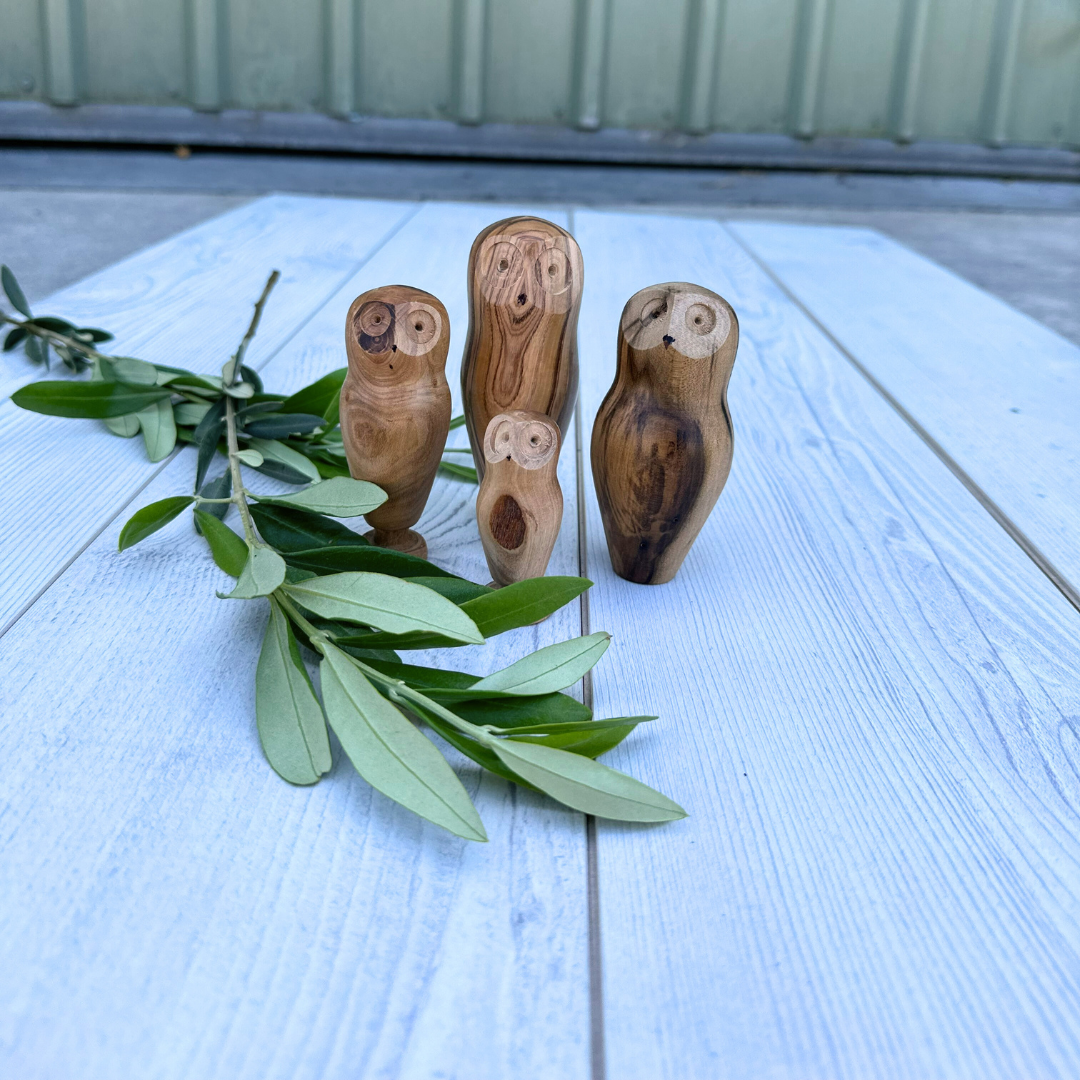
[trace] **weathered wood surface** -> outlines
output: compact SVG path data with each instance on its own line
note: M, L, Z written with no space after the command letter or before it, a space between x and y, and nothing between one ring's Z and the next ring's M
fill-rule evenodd
M643 288L628 300L618 323L615 378L592 424L591 459L595 488L612 565L618 575L639 584L664 584L674 577L722 491L731 466L733 435L726 394L738 344L738 320L725 299L704 287L679 281Z
M518 410L544 413L566 431L576 402L578 382L577 325L583 289L583 264L576 240L555 221L519 215L487 226L476 238L469 255L469 319L461 372L464 412L479 476L483 476L486 466L482 446L487 426L496 414Z
M449 318L441 301L433 295L406 285L383 285L362 294L351 303L345 322L345 347L349 368L340 396L340 429L352 476L380 485L387 494L386 502L364 517L374 527L369 539L380 545L426 558L427 548L422 536L412 529L423 511L445 446L451 419L451 396L445 372L450 336Z
M255 730L252 678L265 616L259 603L223 602L212 595L226 583L184 517L122 556L114 549L124 513L105 529L0 641L4 706L0 713L0 788L4 793L0 839L0 1072L21 1077L340 1077L583 1078L589 1073L585 837L582 817L475 769L452 755L484 819L491 843L473 846L442 833L372 792L335 749L335 769L315 788L290 788L263 761ZM407 279L445 299L452 326L465 323L465 261L475 232L508 209L431 206L358 272L343 261L338 290L263 368L274 387L290 392L344 362L342 326L351 299L379 283ZM487 580L473 510L475 487L439 477L421 522L434 561L476 580ZM483 674L537 647L581 633L576 604L543 623L456 653L453 662ZM552 573L577 573L573 440L569 441L561 475L571 508L552 561ZM161 470L130 507L189 489L194 461L187 450ZM52 472L19 511L45 521L56 499L75 488L70 476ZM94 464L118 441L96 431L86 456ZM79 536L93 537L98 523L88 512L78 521ZM416 653L417 662L448 659Z
M529 578L544 576L562 525L564 504L558 477L562 439L556 423L540 413L517 411L495 415L484 433L483 452L487 466L476 501L477 527L494 584L503 586Z
M938 265L872 230L740 222L729 226L853 356L914 417L1080 594L1080 349L1051 330Z
M242 208L121 263L37 306L40 310L114 330L118 339L109 346L117 353L213 373L234 353L271 268L283 273L248 355L248 364L260 369L417 207L403 204L274 196ZM147 462L141 439L102 438L102 424L46 417L22 411L7 400L0 402L0 467L5 475L0 542L0 632L164 466ZM39 370L22 368L22 381L44 377ZM27 364L21 356L8 362ZM34 451L47 444L48 454Z
M592 683L599 715L656 708L662 719L611 754L612 762L659 786L688 808L689 820L661 828L598 826L608 1076L613 1080L727 1076L745 1078L1071 1077L1080 1065L1080 659L1077 613L899 417L718 225L682 219L577 212L573 223L591 280L581 330L583 417L590 424L613 375L612 333L627 295L661 277L694 279L727 297L739 315L742 337L730 393L737 442L732 477L675 581L656 589L625 583L611 572L595 500L589 496L587 524L591 622L616 636Z

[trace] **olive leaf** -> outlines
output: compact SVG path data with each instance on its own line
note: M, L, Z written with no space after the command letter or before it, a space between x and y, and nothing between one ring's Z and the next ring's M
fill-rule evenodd
M278 440L251 438L249 444L263 456L264 462L259 470L286 482L319 482L321 477L315 465L306 457ZM274 464L284 467L284 476L281 469L274 471ZM300 476L298 481L290 477Z
M260 453L256 450L248 448L248 449L239 450L236 455L237 459L244 464L253 467L257 467L263 464L264 459Z
M327 643L320 669L325 712L345 751L362 777L373 787L415 813L465 839L486 842L487 834L466 790L440 752L404 715L375 689L347 654Z
M176 424L186 426L198 426L211 409L210 403L202 403L182 402L173 406Z
M249 553L235 589L222 598L251 599L260 596L268 595L281 586L285 579L286 565L279 554L263 544L248 544Z
M331 767L332 761L325 719L307 671L301 659L296 639L288 620L277 603L270 599L270 614L256 672L256 720L262 747L270 764L282 778L293 784L306 785L316 783ZM221 529L232 531L212 517L208 519Z
M28 318L32 318L30 308L23 292L11 270L5 265L0 265L0 283L11 304L22 314Z
M320 577L285 586L286 592L306 609L326 618L355 622L396 633L416 630L436 633L464 643L482 643L484 638L463 609L423 586L385 575L361 572L350 572Z
M337 409L342 386L348 369L343 367L328 374L284 400L281 407L283 412L317 414L325 418L328 424L335 424L339 421Z
M138 412L124 416L104 418L103 422L111 433L120 437L131 438L140 433L140 422Z
M248 548L244 540L216 516L196 508L194 515L202 534L207 541L213 558L218 567L234 578L239 578L248 559Z
M222 475L205 483L197 494L203 499L208 500L229 499L232 493L232 479L231 470L227 470ZM203 502L200 507L201 511L214 516L223 521L228 514L230 502Z
M110 362L115 377L118 381L135 386L158 386L158 372L155 366L139 359L127 357L111 357Z
M160 461L169 455L175 447L177 435L172 406L166 397L136 414L143 433L148 456L152 462Z
M542 648L511 665L480 680L466 691L458 691L462 695L484 691L499 691L503 693L535 695L561 690L577 681L594 666L610 645L611 636L603 631Z
M635 779L584 756L529 742L492 739L487 744L505 766L547 794L570 807L598 817L635 822L660 822L676 820L687 816L685 810L667 797Z
M366 546L368 542L358 533L329 517L271 505L267 503L253 503L249 508L263 538L282 553L316 551L337 545ZM336 567L335 569L350 569L353 567Z
M479 483L477 470L474 467L461 465L451 461L442 460L439 465L440 470L458 479L462 479L474 483Z
M170 391L155 387L134 387L118 382L84 382L60 380L31 383L12 394L10 399L19 407L43 414L71 418L99 419L121 416L140 411L170 397Z
M258 496L258 501L265 504L281 506L334 517L354 517L368 513L384 503L387 497L382 489L369 482L343 477L338 477L321 481L293 494L284 496Z
M327 574L349 571L365 571L403 578L418 578L454 580L449 573L418 557L364 543L353 545L338 545L286 553L287 561L292 565L318 573Z
M118 550L122 551L138 543L167 524L179 515L183 510L194 502L193 496L178 496L164 499L142 508L130 518L121 531L119 539Z
M250 435L264 438L277 439L296 434L308 434L324 426L326 422L323 417L304 413L285 413L276 411L267 416L245 422L244 428Z

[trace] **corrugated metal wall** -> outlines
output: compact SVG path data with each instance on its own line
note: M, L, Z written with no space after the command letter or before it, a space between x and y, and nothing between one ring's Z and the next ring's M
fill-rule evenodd
M847 135L1080 146L1080 0L409 0L0 0L0 97L47 100L55 103L106 102L311 111L385 116L677 130Z

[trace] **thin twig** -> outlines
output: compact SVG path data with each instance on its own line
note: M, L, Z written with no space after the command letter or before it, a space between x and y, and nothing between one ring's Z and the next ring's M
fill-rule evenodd
M260 298L256 303L253 315L247 331L242 340L236 353L231 361L232 365L229 377L224 380L226 385L232 385L239 381L239 375L247 347L257 331L264 307L270 293L280 278L279 270L274 270L269 277Z

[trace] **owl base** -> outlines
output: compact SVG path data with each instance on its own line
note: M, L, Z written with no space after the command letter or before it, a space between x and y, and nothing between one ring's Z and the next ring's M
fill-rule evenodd
M411 529L391 530L372 529L364 535L364 539L377 546L395 550L424 559L428 556L427 544L423 536Z

